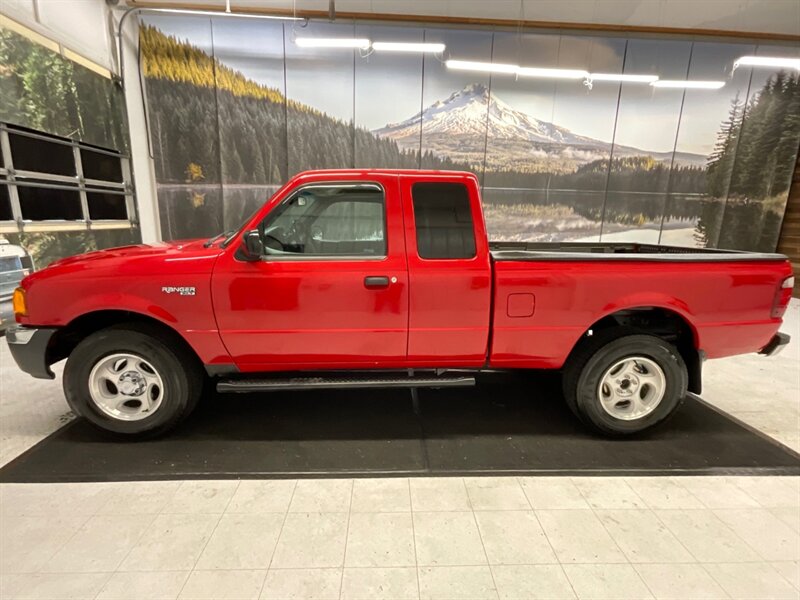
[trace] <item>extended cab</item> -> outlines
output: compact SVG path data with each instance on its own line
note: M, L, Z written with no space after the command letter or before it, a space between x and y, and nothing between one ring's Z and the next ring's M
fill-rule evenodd
M788 337L777 332L794 284L789 263L783 255L628 244L539 244L490 242L486 232L476 177L470 173L380 170L322 170L296 175L238 230L210 239L121 247L64 259L24 279L14 298L18 328L8 331L9 346L20 368L36 377L52 378L51 364L67 357L62 384L71 409L101 428L123 434L155 434L168 430L191 412L209 380L221 391L239 392L334 387L442 387L474 384L474 373L490 369L562 369L566 403L586 423L603 434L620 435L641 431L663 420L679 406L687 391L700 392L702 360L750 352L773 353L788 342Z

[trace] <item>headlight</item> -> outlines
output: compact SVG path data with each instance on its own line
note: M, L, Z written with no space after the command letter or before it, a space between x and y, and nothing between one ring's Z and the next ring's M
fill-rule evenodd
M17 316L26 316L28 315L25 290L21 287L17 287L14 291L12 299L12 303L14 314Z

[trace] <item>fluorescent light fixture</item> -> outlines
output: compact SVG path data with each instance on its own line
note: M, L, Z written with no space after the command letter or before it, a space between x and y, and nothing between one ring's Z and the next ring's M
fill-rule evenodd
M194 16L233 17L242 18L268 19L292 21L301 21L306 19L302 17L295 17L250 13L246 13L206 10L200 10L169 8L146 7L142 9L147 12L151 12L175 14Z
M717 89L721 88L725 85L725 81L713 81L691 80L659 80L649 84L654 87L692 89Z
M588 77L589 73L582 70L557 69L530 67L520 67L519 65L500 63L491 63L470 61L452 60L448 60L444 62L448 68L452 69L494 73L509 74L532 77L568 79L580 79Z
M607 73L589 73L589 79L593 81L629 82L632 83L652 83L659 80L659 77L655 75L620 74Z
M519 67L517 71L518 75L526 77L551 78L560 79L583 79L589 77L589 73L583 70L561 69L530 67Z
M516 74L520 69L519 65L496 63L492 63L456 60L448 60L444 64L450 69L496 73Z
M734 68L741 66L762 67L785 68L800 70L800 58L773 57L757 56L742 56L734 62Z
M360 38L296 38L295 42L299 47L314 48L347 48L368 49L371 44L370 39Z
M414 53L440 53L444 51L446 47L444 43L421 43L399 42L382 42L376 41L372 43L372 48L377 51L409 52Z

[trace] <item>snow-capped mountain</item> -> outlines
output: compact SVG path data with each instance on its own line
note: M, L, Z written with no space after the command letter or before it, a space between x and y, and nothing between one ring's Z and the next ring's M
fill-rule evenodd
M609 145L602 142L574 134L567 129L535 118L513 108L495 96L491 96L487 87L481 84L471 84L463 89L454 93L446 99L437 101L423 111L400 123L394 123L373 131L377 135L394 139L399 141L408 137L419 137L419 124L421 119L426 136L431 134L466 135L484 136L488 122L491 134L504 139L516 139L539 143L551 143L577 145Z
M512 107L493 94L483 84L471 84L442 100L436 101L421 112L399 123L391 123L373 131L374 135L395 140L401 148L419 148L421 121L426 147L436 153L471 162L483 153L487 124L491 140L489 149L493 156L488 159L497 166L504 164L537 163L549 159L563 160L565 169L573 168L578 164L606 156L611 148L611 143L576 134L564 127L538 119ZM617 146L614 152L621 156L648 155L660 160L670 160L673 153L661 153ZM684 153L677 158L681 163L704 164L706 157Z

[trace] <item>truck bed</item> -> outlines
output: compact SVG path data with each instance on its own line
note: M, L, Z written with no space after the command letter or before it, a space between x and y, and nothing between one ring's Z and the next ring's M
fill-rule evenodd
M757 351L769 342L780 322L771 312L781 282L790 275L786 258L779 254L677 247L632 243L540 243L490 242L494 280L494 306L491 362L493 366L511 368L559 368L581 336L596 323L610 315L643 308L665 311L681 319L692 330L694 346L711 358Z
M780 254L704 248L696 248L634 243L568 242L542 243L538 242L506 242L490 241L490 250L493 260L498 261L641 261L690 262L769 261L785 261L786 257Z

